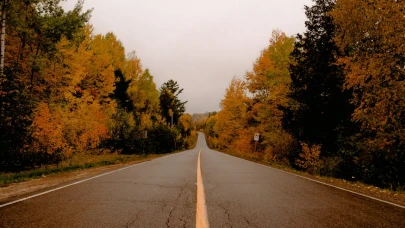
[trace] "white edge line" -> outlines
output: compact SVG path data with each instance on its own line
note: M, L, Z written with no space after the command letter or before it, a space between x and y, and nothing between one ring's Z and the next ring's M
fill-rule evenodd
M0 205L0 208L4 207L20 202L33 198L50 193L68 187L81 183L100 177L107 175L124 170L130 168L149 162L150 161L145 161L140 163L125 167L112 171L95 176L69 184L59 187L43 192L30 196L20 199L10 202ZM170 154L165 156L153 159L151 160L153 160L170 156L175 155L180 153L173 153L175 154ZM188 151L184 151L182 152L186 152Z
M237 158L241 160L249 162L263 166L274 170L278 171L295 176L301 178L314 182L321 184L338 189L344 191L354 194L358 195L371 199L398 207L404 209L405 209L405 206L394 203L380 199L370 196L357 192L340 187L320 181L316 180L296 174L286 171L262 164L258 163L248 160L231 155L226 153L227 152L223 152L215 151L217 152L225 154L229 156Z
M143 163L140 163L126 167L116 170L105 173L89 178L82 180L69 184L59 187L43 192L27 197L20 199L7 203L0 205L0 208L4 207L20 202L33 198L49 193L62 189L68 187L81 183L94 179L100 177L107 175L133 167L144 163L146 162L141 162Z

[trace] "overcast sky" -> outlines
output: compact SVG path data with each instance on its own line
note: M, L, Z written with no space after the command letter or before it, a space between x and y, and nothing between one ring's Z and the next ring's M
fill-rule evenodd
M306 19L304 11L304 5L312 5L312 0L113 0L85 0L85 9L94 8L90 22L94 25L95 33L106 33L112 31L124 45L127 53L135 50L144 68L149 68L154 78L158 88L166 81L170 79L176 80L184 90L181 99L188 100L186 113L199 113L219 110L219 104L233 76L242 78L247 70L251 70L253 63L259 55L261 50L268 45L272 30L278 28L290 35L305 32L304 23ZM78 0L68 0L62 3L67 9L72 9Z

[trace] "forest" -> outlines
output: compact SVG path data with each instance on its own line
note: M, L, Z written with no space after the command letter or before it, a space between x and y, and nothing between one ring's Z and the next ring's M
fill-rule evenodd
M89 22L91 10L83 11L83 1L79 1L73 10L65 11L60 5L60 0L3 0L1 4L2 27L1 32L0 101L0 172L16 172L32 169L46 165L54 165L76 156L111 154L132 154L165 153L191 148L197 137L191 119L191 115L185 113L186 101L182 101L177 97L183 90L176 81L169 80L158 89L150 70L142 67L141 61L134 51L127 53L119 39L112 32L105 34L94 34L93 27Z
M280 30L273 30L268 46L263 49L253 65L253 69L246 72L244 78L233 78L220 105L221 111L212 113L204 120L196 121L198 129L205 131L210 147L218 150L246 155L264 162L283 165L314 174L335 177L353 181L358 181L393 190L404 190L405 183L405 35L405 2L388 0L371 1L367 0L314 0L313 5L304 7L307 18L305 33L290 37ZM260 141L255 146L254 133L260 133Z

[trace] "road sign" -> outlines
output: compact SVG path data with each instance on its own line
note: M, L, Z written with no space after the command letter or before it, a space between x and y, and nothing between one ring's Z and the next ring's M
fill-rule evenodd
M254 141L259 141L260 134L259 133L255 133L254 137Z

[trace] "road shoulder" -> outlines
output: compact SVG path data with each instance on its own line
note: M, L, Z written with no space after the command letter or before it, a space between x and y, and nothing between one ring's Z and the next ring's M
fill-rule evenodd
M353 182L341 179L331 177L327 177L316 175L311 175L311 174L295 170L291 168L278 165L270 164L266 162L257 160L238 154L230 153L221 151L217 151L225 154L241 159L259 164L281 171L308 179L338 188L342 188L344 190L354 192L358 194L363 195L380 200L399 205L403 207L405 206L405 191L392 191L387 189L383 189L370 185L365 184L360 182Z
M17 183L13 183L5 187L0 187L0 204L2 204L16 200L33 194L37 194L63 185L69 184L73 182L78 181L109 172L137 164L147 162L157 158L173 154L175 153L166 153L168 154L151 155L153 156L137 159L139 160L118 164L108 165L89 168L76 170L74 171L57 173L46 176Z

